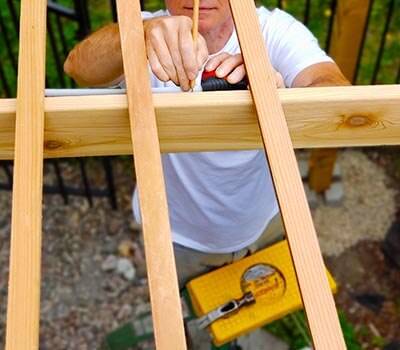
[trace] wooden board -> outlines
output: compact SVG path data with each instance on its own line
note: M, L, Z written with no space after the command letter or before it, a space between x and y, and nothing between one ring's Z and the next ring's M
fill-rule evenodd
M337 158L339 153L339 149L335 148L324 148L320 149L312 149L308 163L309 168L308 177L308 183L311 189L317 193L320 194L330 188L332 181L335 164Z
M361 51L364 32L367 24L369 8L371 5L372 0L338 0L331 41L329 49L329 55L331 55L340 68L347 79L351 82L354 80L356 72L358 58Z
M367 22L371 0L338 0L334 21L332 36L330 44L329 53L350 82L354 81L358 60L362 46L363 36ZM322 193L331 186L335 162L339 151L332 149L317 149L311 151L308 181L310 188L318 193Z
M294 148L341 147L391 145L400 145L400 85L312 88L286 89L278 91L284 110ZM261 149L262 145L256 117L249 91L225 91L217 92L192 93L190 100L183 94L154 94L153 97L162 152ZM128 154L132 154L126 96L111 96L55 97L45 99L45 157L67 157ZM12 99L0 99L0 159L13 159L14 128L16 101Z
M160 349L186 349L182 315L169 221L159 145L148 70L139 0L118 0L117 4L125 78L127 88L128 102L136 177L138 187L143 229L146 260L148 279L152 309L152 316L156 347Z
M335 349L346 349L335 306L326 275L323 262L311 216L285 120L282 107L278 95L273 71L266 53L264 41L260 29L253 0L230 0L231 7L254 102L257 112L262 135L288 241L311 334L314 346L316 350Z
M45 70L46 22L46 0L33 1L23 0L21 4L20 29L20 38L16 116L15 153L14 168L11 241L6 340L6 350L15 350L38 349L39 333L41 245L42 189L43 155L44 102Z

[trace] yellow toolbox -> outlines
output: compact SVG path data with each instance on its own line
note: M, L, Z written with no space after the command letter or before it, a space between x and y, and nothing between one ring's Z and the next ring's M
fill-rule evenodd
M221 318L213 322L209 327L215 345L220 346L238 337L243 334L258 328L268 323L278 319L302 307L301 298L287 242L285 240L243 259L218 269L194 279L187 284L188 290L195 314L199 317L211 311L232 300L241 298L245 293L252 292L256 302L238 309L236 313L229 315L225 318ZM326 272L332 292L336 292L337 286L329 271Z

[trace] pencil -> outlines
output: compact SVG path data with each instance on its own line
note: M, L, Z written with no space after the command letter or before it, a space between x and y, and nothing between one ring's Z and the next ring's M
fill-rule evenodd
M192 19L193 23L192 28L192 37L194 42L194 46L196 54L197 54L197 43L198 31L199 11L199 0L194 0L193 3L193 15ZM195 80L191 80L190 83L190 87L192 91L195 85Z

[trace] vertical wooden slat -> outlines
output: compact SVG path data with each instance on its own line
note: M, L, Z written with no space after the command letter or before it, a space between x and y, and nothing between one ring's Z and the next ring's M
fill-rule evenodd
M253 0L230 0L231 7L250 85L250 89L257 112L262 136L270 167L292 256L307 317L315 349L323 350L330 349L346 349L342 335L334 302L328 283L315 231L305 195L291 141L276 87L273 71L266 53L264 41L260 29Z
M140 13L140 5L139 0L118 0L117 5L125 76L127 88L128 104L136 174L142 218L147 267L151 301L154 330L157 349L174 349L178 350L186 348L182 316L169 221L157 129L151 91L145 48L143 28Z
M347 79L353 83L356 73L357 63L361 48L362 48L363 36L367 22L371 0L339 0L337 5L329 53L335 61ZM338 149L315 149L311 151L309 166L309 187L318 193L324 192L331 186L333 170L338 153Z
M17 350L38 349L39 329L40 297L41 232L43 151L45 66L46 24L46 0L21 0L20 39L17 98L13 196L9 286L7 317L6 350Z
M331 187L335 163L338 156L339 150L336 148L320 148L318 149L312 149L310 155L308 163L309 170L308 175L308 183L311 189L318 193L323 193Z
M362 47L363 37L368 18L369 8L372 0L339 0L335 17L331 43L329 49L329 53L338 65L347 79L351 82L353 82L356 72L358 57Z

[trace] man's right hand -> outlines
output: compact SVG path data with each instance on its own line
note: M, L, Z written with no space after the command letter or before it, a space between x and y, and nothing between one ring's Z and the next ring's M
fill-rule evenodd
M183 90L187 92L190 88L190 81L195 79L208 57L208 52L206 43L203 37L199 33L196 45L194 43L192 37L192 22L191 18L184 16L164 16L144 20L144 27L147 55L151 69L158 79L165 82L171 80Z
M148 59L150 66L156 77L165 82L171 80L185 91L189 90L189 80L194 80L208 57L208 52L205 40L199 33L196 46L191 35L192 24L191 18L183 16L168 16L143 20ZM63 68L79 85L95 87L108 86L120 83L123 78L123 67L118 24L114 23L106 26L95 32L74 47L68 56Z

